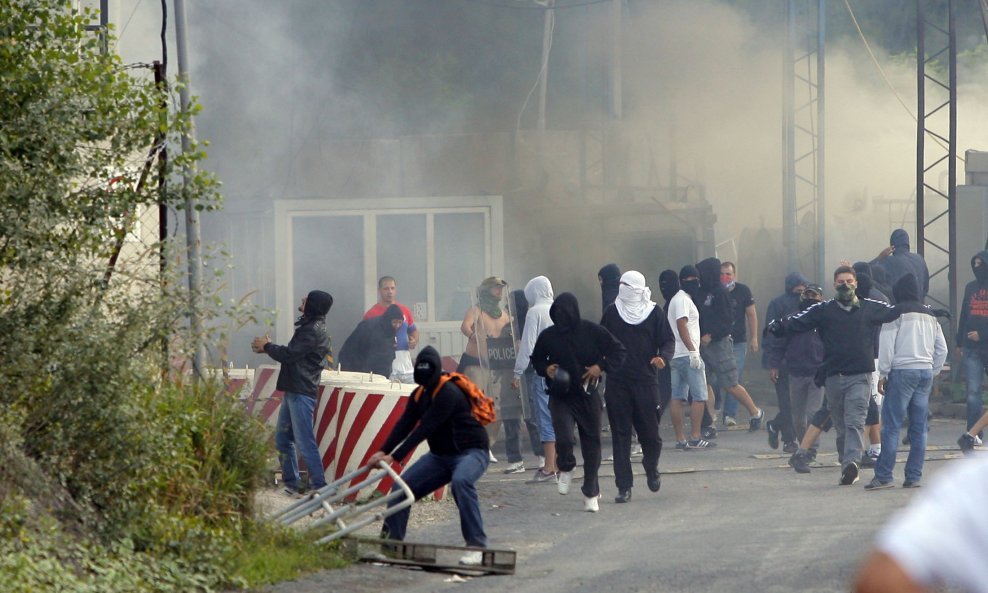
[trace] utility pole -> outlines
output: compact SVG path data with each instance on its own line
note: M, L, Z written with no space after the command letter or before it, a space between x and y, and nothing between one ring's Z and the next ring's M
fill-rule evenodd
M783 242L788 255L788 272L801 270L818 282L825 280L824 155L825 27L825 0L786 0L786 20L787 34L784 60L783 111ZM801 214L813 215L815 223L815 259L811 262L800 260L798 230ZM815 268L814 273L808 273L808 264Z
M190 322L191 335L194 341L193 370L197 379L204 376L205 353L201 307L201 287L203 272L201 250L200 221L197 200L188 192L185 203L186 238L189 273ZM184 0L174 0L176 39L176 52L178 61L179 87L181 109L189 117L188 126L182 137L182 150L185 155L191 151L194 138L194 129L189 111L191 103L187 56L186 32L187 24ZM183 178L186 189L192 183L195 173L191 165L186 164L183 170Z
M623 27L622 0L612 0L611 9L611 39L612 43L611 54L611 116L618 121L623 118L622 73L622 49Z

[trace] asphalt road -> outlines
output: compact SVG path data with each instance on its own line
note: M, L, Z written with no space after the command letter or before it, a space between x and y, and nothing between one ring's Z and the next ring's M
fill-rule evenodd
M313 574L301 580L270 587L265 591L300 593L332 591L352 593L456 591L557 593L696 592L722 593L815 591L845 591L873 536L889 515L906 504L919 491L897 488L867 493L862 487L872 476L871 470L863 470L859 484L840 487L833 432L823 438L818 463L810 474L796 474L787 464L788 455L769 449L765 430L752 434L741 428L721 433L715 449L680 452L668 446L661 456L662 489L654 495L645 488L643 470L635 457L636 484L630 504L616 504L612 466L602 466L600 513L584 513L577 478L569 496L558 495L554 484L525 484L531 473L503 475L504 462L493 464L478 486L490 547L517 550L517 567L515 576L487 576L458 580L446 574L367 564ZM954 443L964 428L961 420L933 419L923 482L960 456ZM462 545L455 508L436 521L409 531L408 541ZM894 479L901 485L906 447L901 447ZM671 443L672 428L666 422L660 433ZM609 454L609 436L604 433L605 455Z

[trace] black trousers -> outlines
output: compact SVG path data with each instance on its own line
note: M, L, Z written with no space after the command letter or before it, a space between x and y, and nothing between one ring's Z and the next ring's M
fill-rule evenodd
M557 464L560 471L567 472L572 471L576 465L574 450L574 424L578 430L583 461L584 475L582 490L585 497L593 497L599 494L598 474L601 461L601 433L602 399L596 391L591 395L578 395L550 396L549 405L556 441Z
M616 486L620 491L632 488L634 480L630 454L633 427L636 432L643 454L642 463L647 476L655 476L658 472L658 463L662 447L662 442L659 432L658 413L659 398L658 385L652 381L640 383L620 383L611 379L605 396L607 404L606 409L611 428Z
M790 393L790 387L789 374L787 370L780 368L778 380L775 384L775 388L779 410L775 417L772 420L773 426L781 432L781 439L783 443L799 442L797 440L792 415Z

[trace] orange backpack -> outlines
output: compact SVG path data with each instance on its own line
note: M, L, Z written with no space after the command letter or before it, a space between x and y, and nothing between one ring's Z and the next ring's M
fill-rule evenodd
M446 382L452 380L457 387L466 394L471 406L471 412L475 419L483 426L490 424L496 420L496 415L494 401L484 394L482 390L466 376L460 373L454 372L450 373L443 373L436 388L432 392L433 398ZM412 396L417 402L425 387L419 386Z

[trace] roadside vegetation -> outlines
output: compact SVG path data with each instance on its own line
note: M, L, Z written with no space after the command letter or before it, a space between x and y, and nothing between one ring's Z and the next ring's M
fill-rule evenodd
M185 285L182 240L150 238L138 223L162 204L174 215L191 195L204 211L220 207L217 181L201 170L185 185L175 173L204 159L203 146L183 155L174 150L161 170L156 156L166 146L174 147L190 121L176 110L173 91L156 87L147 69L125 67L110 50L115 42L86 29L94 15L73 12L74 2L58 0L0 0L0 279L0 575L0 591L131 592L211 591L250 586L296 576L301 571L341 565L337 552L316 547L303 535L274 528L256 520L253 503L270 455L269 435L262 424L247 416L220 380L192 381L186 362L197 343L220 344L224 336L209 322L229 313L250 317L250 312L212 297L223 277L216 273L194 302L206 314L205 335L190 334L190 295Z

